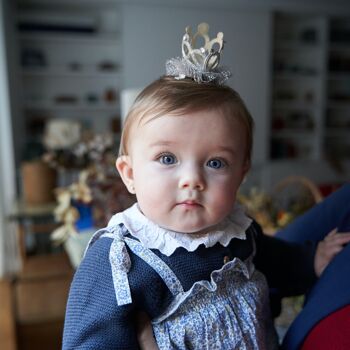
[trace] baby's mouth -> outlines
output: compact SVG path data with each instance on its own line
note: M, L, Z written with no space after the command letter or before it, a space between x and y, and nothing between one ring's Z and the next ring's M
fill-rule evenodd
M202 207L202 205L198 202L195 200L186 200L182 201L176 204L182 206L183 206L187 208L191 208Z

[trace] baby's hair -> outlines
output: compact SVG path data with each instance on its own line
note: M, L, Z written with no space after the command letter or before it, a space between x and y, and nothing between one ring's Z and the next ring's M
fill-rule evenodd
M220 110L230 118L240 121L246 130L246 159L250 162L252 149L254 122L245 104L237 92L230 87L225 85L219 85L211 83L198 83L188 78L179 80L168 76L163 76L146 87L138 96L132 106L126 118L121 138L119 156L128 155L129 151L128 146L131 130L134 125L139 124L147 117L147 121L165 115L182 115L189 113L198 112L202 110L215 109Z

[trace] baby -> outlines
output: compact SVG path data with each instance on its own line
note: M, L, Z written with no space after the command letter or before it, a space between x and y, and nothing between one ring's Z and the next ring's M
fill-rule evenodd
M197 30L206 40L205 49L197 51L192 48L193 40L188 30L183 41L183 58L168 61L167 74L146 87L137 98L126 119L116 166L128 190L136 195L137 203L130 208L113 216L107 227L96 233L74 278L67 307L63 345L63 349L138 349L136 322L139 314L147 314L151 320L153 332L158 348L163 349L275 349L278 345L269 309L268 284L290 293L303 293L316 278L314 270L315 249L305 245L291 244L263 235L258 225L250 219L236 203L236 193L250 166L252 146L253 120L238 93L223 83L230 74L218 66L222 45L222 32L211 43L207 36L208 25L202 24ZM211 48L215 41L220 43L217 52ZM323 258L318 249L316 256Z

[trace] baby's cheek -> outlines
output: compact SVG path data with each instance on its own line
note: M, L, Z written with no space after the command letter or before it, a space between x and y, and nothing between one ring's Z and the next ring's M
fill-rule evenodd
M221 212L225 213L229 213L232 209L236 199L236 189L231 186L227 184L227 185L221 187L217 186L216 191L211 194L211 199L216 212Z
M153 186L150 184L145 184L142 189L138 194L137 199L140 207L146 216L152 216L161 211L167 198L156 184Z
M215 181L209 182L211 190L211 191L215 196L223 198L228 198L228 199L235 195L237 190L236 182L226 178L219 178Z

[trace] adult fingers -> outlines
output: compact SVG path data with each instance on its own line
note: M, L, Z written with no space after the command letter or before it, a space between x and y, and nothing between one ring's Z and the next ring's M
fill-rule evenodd
M342 244L346 243L350 241L350 233L335 233L337 234L332 234L332 235L327 237L324 241L328 244Z
M335 228L326 235L324 240L326 241L331 240L332 240L332 239L337 233L337 228Z

